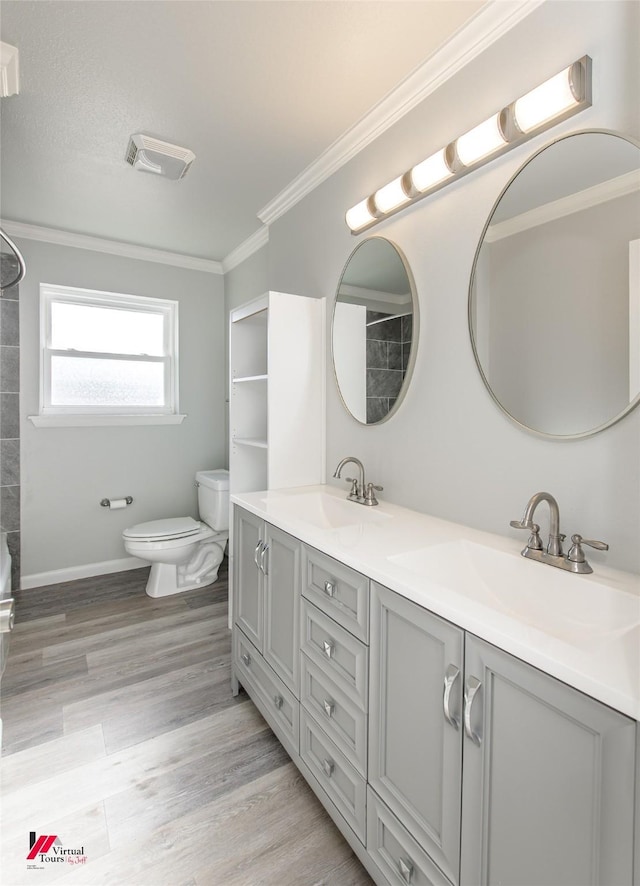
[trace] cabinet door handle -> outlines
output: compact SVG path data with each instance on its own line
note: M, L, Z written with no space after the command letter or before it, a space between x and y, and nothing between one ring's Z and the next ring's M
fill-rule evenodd
M398 867L400 874L406 883L411 883L412 878L414 869L411 861L404 861L401 857L398 861Z
M264 544L260 556L260 568L264 575L268 575L268 571L265 564L265 557L269 549L269 544Z
M324 582L324 590L327 596L331 597L335 596L336 587L336 583L332 580L328 580Z
M333 761L329 759L325 759L322 763L323 770L330 779L334 771L335 765Z
M15 599L11 597L1 601L0 602L0 633L5 633L13 630L15 622Z
M323 650L328 658L332 658L334 653L334 649L335 649L333 641L323 640Z
M329 699L324 699L323 704L324 710L327 717L330 718L332 717L335 709L335 703Z
M249 654L244 652L241 656L242 661L245 665L245 666L249 667L251 662L251 658Z
M282 708L283 704L283 698L280 694L276 694L273 699L275 707L279 710Z
M254 552L254 561L257 568L261 568L258 562L258 553L263 544L263 542L260 538Z
M477 732L473 730L471 719L474 700L483 683L473 676L468 676L466 683L464 705L464 726L466 735L477 745L480 746L482 741L482 735L480 731Z
M444 715L447 722L457 730L459 729L459 721L452 714L450 708L450 698L452 689L460 673L459 669L451 663L447 668L444 679L443 704Z

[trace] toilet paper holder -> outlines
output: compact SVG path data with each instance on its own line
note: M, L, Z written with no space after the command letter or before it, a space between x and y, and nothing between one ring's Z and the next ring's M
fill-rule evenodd
M108 508L112 507L112 502L121 501L116 499L112 500L108 498L103 498L100 502L100 506ZM133 503L133 496L127 496L123 499L127 506Z

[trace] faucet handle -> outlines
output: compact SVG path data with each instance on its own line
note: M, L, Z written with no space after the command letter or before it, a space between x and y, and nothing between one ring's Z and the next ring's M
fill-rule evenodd
M513 528L530 530L531 534L527 543L527 548L530 550L543 550L543 545L539 534L540 526L530 521L521 521L513 520L509 522Z
M370 482L366 485L366 489L364 497L365 501L365 504L373 506L378 504L374 491L383 491L383 487Z
M585 539L580 534L575 534L571 536L572 545L567 555L567 559L572 562L587 562L582 547L583 543L595 549L604 551L609 550L609 545L604 542L595 540Z
M510 526L517 529L532 529L534 524L530 521L526 521L512 520L510 522Z
M352 484L350 492L348 497L354 499L360 498L359 481L355 478L345 478L346 481Z

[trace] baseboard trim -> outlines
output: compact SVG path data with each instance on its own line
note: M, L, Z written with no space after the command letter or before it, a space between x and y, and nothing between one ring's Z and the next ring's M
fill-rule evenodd
M99 575L131 570L148 565L147 561L133 557L125 558L75 566L29 575L22 575L20 585L21 591L51 584L56 584Z

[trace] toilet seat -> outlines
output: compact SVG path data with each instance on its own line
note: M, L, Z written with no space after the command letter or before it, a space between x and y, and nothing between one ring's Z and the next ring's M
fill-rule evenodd
M134 525L123 532L123 537L136 541L159 542L185 539L198 534L205 528L203 524L190 517L178 517L151 521Z

